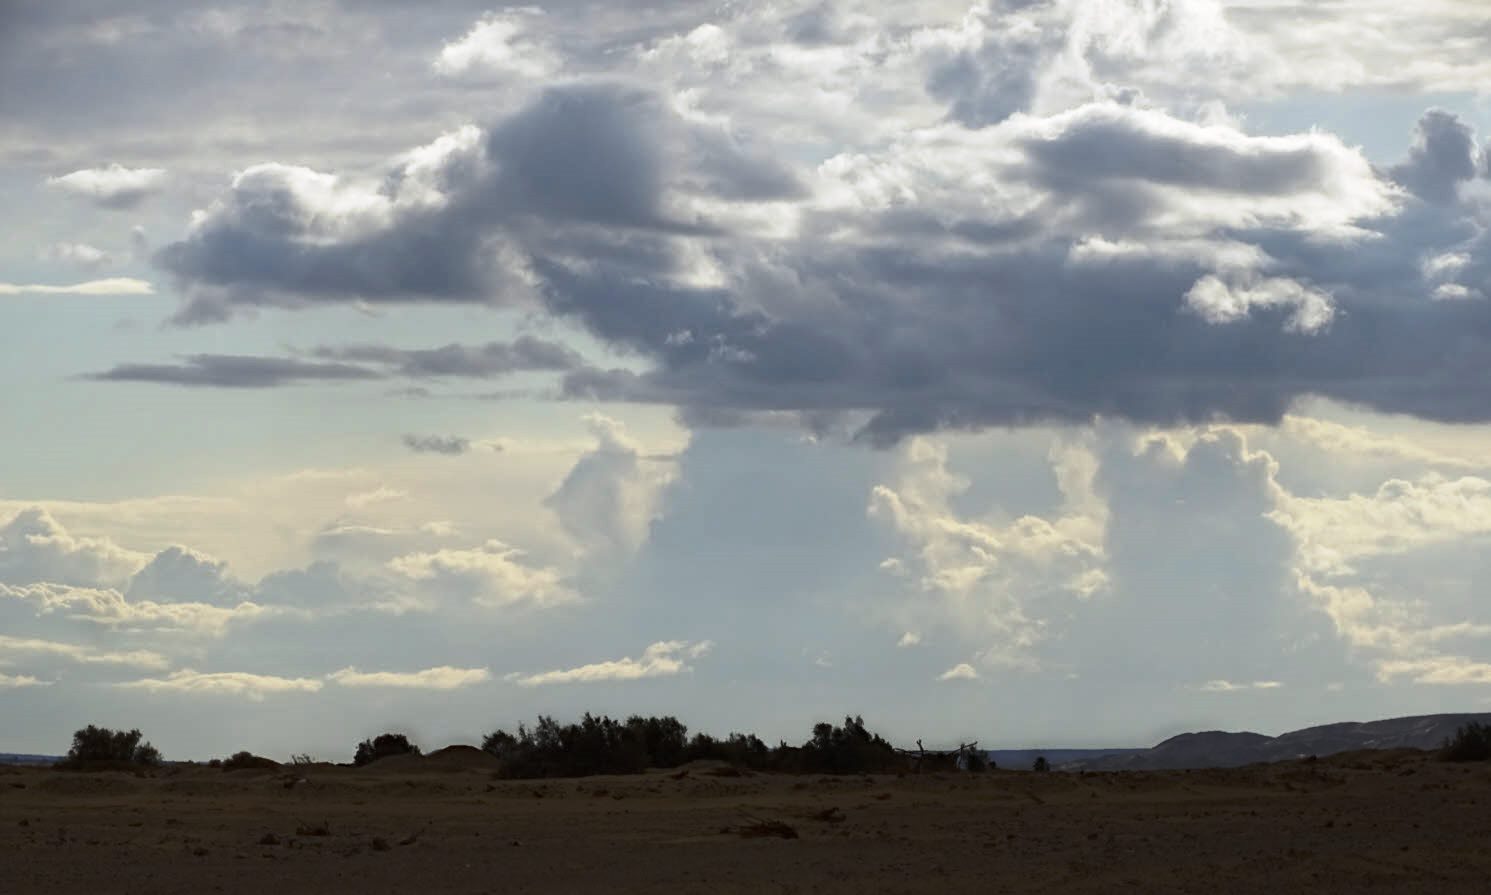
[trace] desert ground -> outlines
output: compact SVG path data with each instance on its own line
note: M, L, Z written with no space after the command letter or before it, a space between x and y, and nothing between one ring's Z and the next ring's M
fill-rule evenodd
M143 776L125 772L82 773L0 766L0 892L136 893L453 892L1269 892L1483 892L1491 890L1491 763L1447 764L1417 752L1365 753L1231 770L1044 774L1008 771L836 777L758 774L706 762L645 775L521 781L495 779L488 755L456 747L432 757L399 756L362 768L316 765L228 772L200 767L171 767Z

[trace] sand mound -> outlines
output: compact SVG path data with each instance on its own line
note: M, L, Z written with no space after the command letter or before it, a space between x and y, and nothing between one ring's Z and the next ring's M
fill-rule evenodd
M467 745L451 745L431 753L425 759L426 765L457 770L492 770L500 766L500 761L494 756L475 747Z
M491 771L500 767L499 759L470 745L455 745L443 748L424 756L409 754L389 756L373 762L365 768L385 772L434 772Z
M131 779L115 774L88 774L66 773L51 778L39 784L38 789L51 794L88 796L95 795L112 795L133 793L139 790L139 785Z
M671 769L663 769L659 772L674 774L673 773L686 772L693 774L716 771L723 768L734 768L728 761L714 759L697 759Z

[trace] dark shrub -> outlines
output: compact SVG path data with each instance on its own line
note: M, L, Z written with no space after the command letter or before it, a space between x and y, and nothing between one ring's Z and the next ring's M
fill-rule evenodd
M1460 727L1454 736L1445 740L1439 752L1439 756L1442 760L1459 762L1464 761L1480 761L1491 760L1491 725L1472 722Z
M846 717L842 727L836 727L825 722L815 725L812 739L802 746L799 757L803 764L802 770L823 773L857 773L894 771L905 767L906 761L886 740L866 730L862 717Z
M502 761L501 773L505 776L519 778L578 776L640 772L650 765L649 739L665 761L676 764L682 755L686 728L674 718L631 718L624 724L606 716L596 716L586 713L579 724L561 725L550 716L540 716L533 729L520 724L515 735L502 730L494 731L484 739L482 748Z
M1043 756L1039 756L1033 761L1032 770L1036 772L1050 772L1050 766L1048 760Z
M247 751L240 751L222 762L220 767L226 771L249 769L262 769L271 770L279 768L279 764L273 760L255 755Z
M117 731L91 725L75 732L72 745L67 755L59 765L67 768L84 769L91 767L125 765L147 767L157 767L163 762L159 751L148 742L143 742L141 730Z
M398 755L410 754L417 755L421 754L418 746L411 744L406 736L402 734L385 733L359 744L354 755L354 765L361 767L382 758Z

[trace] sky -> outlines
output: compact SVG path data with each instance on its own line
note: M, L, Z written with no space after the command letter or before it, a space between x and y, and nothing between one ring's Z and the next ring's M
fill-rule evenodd
M805 740L813 722L857 714L894 741L997 746L1142 746L1187 729L1282 731L1317 723L1491 707L1491 376L1491 19L1480 0L993 0L475 3L0 0L0 661L0 751L59 753L83 724L141 728L168 758L300 753L345 760L361 738L395 729L433 748L546 714L675 714L695 729Z

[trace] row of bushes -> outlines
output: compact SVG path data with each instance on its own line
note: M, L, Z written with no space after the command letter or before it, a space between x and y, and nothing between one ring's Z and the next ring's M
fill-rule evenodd
M579 723L561 724L548 716L540 716L532 728L519 724L515 734L499 729L485 736L481 748L501 761L500 773L511 778L571 777L604 774L638 773L648 768L671 768L695 760L720 760L739 767L761 770L839 774L901 771L909 769L910 760L877 734L868 731L861 717L846 717L842 725L815 724L811 738L798 747L782 742L771 748L753 734L732 733L722 740L700 732L689 738L687 727L675 717L629 717L623 722L586 713ZM91 725L74 733L72 745L59 767L74 769L149 768L162 764L161 753L136 729L116 731ZM1448 761L1491 761L1491 725L1472 722L1461 727L1440 747L1439 758ZM359 743L352 762L360 767L385 757L421 752L405 735L389 733ZM214 760L210 765L228 770L279 767L276 762L241 751L226 760ZM964 767L981 771L987 766L977 753L968 753ZM1050 764L1041 756L1032 767L1037 772L1050 770ZM295 764L309 763L309 756L295 756Z
M486 736L481 748L502 761L501 774L513 778L562 777L639 772L647 768L671 768L696 760L721 760L744 768L793 772L852 773L904 770L908 763L886 740L867 730L861 717L846 717L841 727L822 722L813 728L813 737L800 746L790 746L784 741L770 748L755 734L732 733L722 740L700 732L689 738L687 727L674 717L631 717L623 721L587 713L579 723L563 724L543 715L532 728L521 724L513 734L500 729Z
M754 734L732 733L722 739L698 732L690 738L688 728L676 718L631 716L624 721L586 713L578 723L561 724L548 716L540 716L534 726L519 725L514 733L499 729L484 737L482 749L500 761L499 774L512 778L573 777L601 774L636 774L648 768L672 768L696 760L720 760L736 767L792 773L882 773L910 770L914 761L892 747L888 741L867 729L861 716L846 717L841 725L815 724L811 738L796 747L783 741L771 748ZM115 731L91 725L75 734L72 748L61 765L69 768L154 767L162 763L159 751L143 740L139 730ZM420 754L420 748L402 734L387 733L358 743L352 763L359 767L395 755ZM229 770L278 768L280 764L245 751L223 760L214 759L208 766ZM980 754L969 752L956 765L972 771L989 767ZM310 764L310 756L295 756L294 764ZM951 770L955 756L939 756ZM1039 759L1035 770L1046 770L1044 759Z

